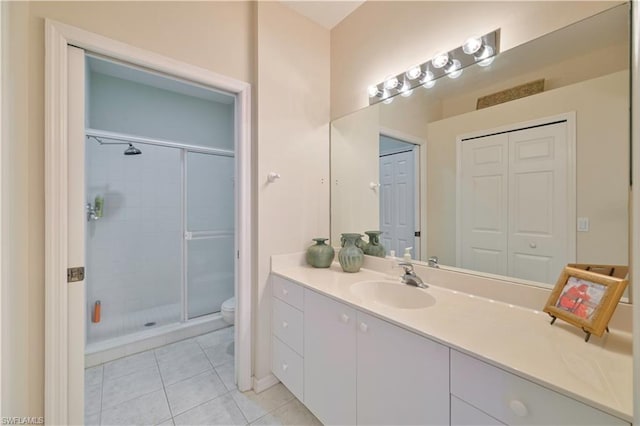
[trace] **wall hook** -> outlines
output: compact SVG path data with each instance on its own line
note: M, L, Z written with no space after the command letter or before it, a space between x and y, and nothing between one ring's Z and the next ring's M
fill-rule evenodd
M272 183L276 181L276 179L282 178L280 177L282 176L278 173L274 172L270 172L269 174L268 172L267 180Z
M370 182L369 186L370 188L371 189L375 191L376 190L380 187L380 183Z

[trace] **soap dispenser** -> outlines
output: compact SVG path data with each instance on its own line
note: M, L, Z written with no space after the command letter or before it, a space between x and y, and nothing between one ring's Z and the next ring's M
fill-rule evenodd
M403 260L407 262L409 262L412 260L411 251L413 247L408 247L404 249Z

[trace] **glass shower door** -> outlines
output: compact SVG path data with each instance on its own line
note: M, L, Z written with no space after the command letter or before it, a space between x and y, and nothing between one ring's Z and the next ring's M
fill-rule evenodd
M186 244L186 318L190 319L221 311L222 303L234 295L235 253L235 241L234 222L235 214L234 179L235 159L229 156L208 154L196 152L186 152L186 230L185 234Z

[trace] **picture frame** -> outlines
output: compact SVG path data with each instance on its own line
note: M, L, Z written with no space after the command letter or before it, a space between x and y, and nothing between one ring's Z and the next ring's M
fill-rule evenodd
M580 328L586 333L585 342L588 342L591 335L602 336L605 330L608 331L608 324L628 283L627 279L609 276L582 269L566 266L562 272L543 310L552 317L551 324L558 318L570 324Z

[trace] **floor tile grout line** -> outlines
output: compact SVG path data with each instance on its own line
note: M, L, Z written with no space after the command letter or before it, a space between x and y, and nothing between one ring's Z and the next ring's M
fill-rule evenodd
M222 394L215 397L211 399L200 403L178 414L177 416L180 416L203 405L209 403L218 399L226 395L230 395L231 391ZM242 413L242 411L240 411L244 418L246 419ZM232 400L234 399L231 396ZM175 421L174 419L174 423L175 425Z
M158 373L160 377L162 388L170 415L170 418L174 424L175 426L175 422L173 420L174 417L170 402L169 402L165 384L160 369L159 362L156 355L155 350L151 350L153 354L156 365L158 369Z

